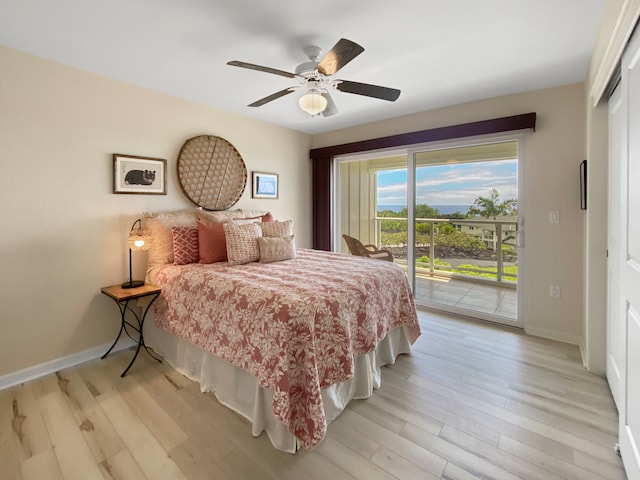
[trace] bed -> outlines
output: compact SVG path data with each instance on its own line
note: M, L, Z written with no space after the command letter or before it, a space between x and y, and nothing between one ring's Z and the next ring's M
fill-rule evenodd
M154 307L155 322L148 322L144 340L181 373L199 382L202 391L212 391L220 401L248 419L255 437L265 430L275 448L292 453L300 448L313 449L324 437L329 424L353 398L368 398L380 384L380 366L393 363L398 355L409 352L420 331L413 299L404 270L394 263L311 249L296 249L293 258L265 263L258 261L236 264L229 260L210 263L160 264L149 269L147 280L163 289Z

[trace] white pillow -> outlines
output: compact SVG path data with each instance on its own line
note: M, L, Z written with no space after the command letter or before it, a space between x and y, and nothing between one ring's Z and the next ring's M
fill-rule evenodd
M263 237L282 237L289 236L294 234L293 229L293 221L291 220L281 222L277 221L269 222L265 222L261 223Z
M260 263L268 263L287 260L296 258L295 241L295 236L293 235L282 237L262 237L257 239L260 252Z
M242 214L236 211L208 211L201 209L196 209L196 215L199 221L207 222L224 223L232 219L237 218L244 218Z

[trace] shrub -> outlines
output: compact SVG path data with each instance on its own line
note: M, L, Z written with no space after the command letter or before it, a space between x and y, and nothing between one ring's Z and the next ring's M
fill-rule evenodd
M405 231L403 232L392 233L382 232L381 235L381 245L386 246L407 245L407 232Z
M464 250L479 251L486 250L486 245L479 238L456 231L448 234L439 234L435 235L435 241L436 245L448 246Z

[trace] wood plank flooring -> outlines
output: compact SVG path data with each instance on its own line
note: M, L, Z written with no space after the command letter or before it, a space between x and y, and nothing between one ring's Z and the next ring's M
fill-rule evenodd
M609 480L626 479L620 459L614 452L618 418L606 381L584 371L576 347L521 334L507 328L434 313L419 312L423 331L411 355L402 355L393 366L383 368L382 387L368 400L353 402L329 427L326 439L313 451L299 451L295 456L274 450L265 435L253 439L248 423L165 364L159 364L142 353L124 380L119 375L133 353L129 350L0 392L0 478L5 479L36 480L51 479L216 479L227 480L262 479L348 480L357 479L431 479L454 480L497 479L553 480L558 479Z

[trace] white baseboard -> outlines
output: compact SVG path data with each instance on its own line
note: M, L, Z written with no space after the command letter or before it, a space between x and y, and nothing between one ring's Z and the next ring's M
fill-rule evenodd
M587 350L586 348L584 339L583 338L580 342L579 346L582 363L583 367L588 370L588 366L586 354Z
M78 353L63 357L31 367L8 374L0 376L0 391L29 381L34 380L55 372L81 364L85 362L99 358L106 352L112 343L108 343ZM120 341L114 348L111 353L113 353L130 347L137 344L130 339L126 338Z
M525 333L535 336L570 344L580 346L583 342L582 336L559 332L555 330L529 326L525 324Z

